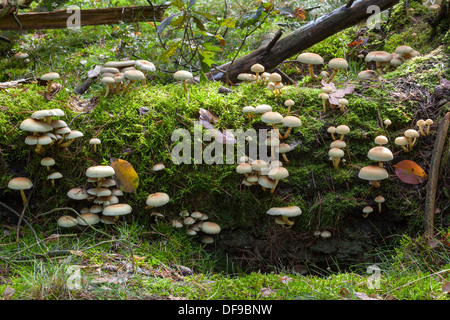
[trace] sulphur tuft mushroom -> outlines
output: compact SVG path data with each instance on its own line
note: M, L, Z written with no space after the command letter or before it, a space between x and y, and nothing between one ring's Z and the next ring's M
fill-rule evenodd
M328 154L331 158L333 165L334 168L337 170L340 162L340 160L344 155L344 151L339 148L331 148L328 153Z
M393 122L389 119L385 119L383 123L384 123L385 127L386 130L392 123Z
M293 116L287 116L283 118L282 125L288 128L283 137L283 139L287 139L289 136L292 129L296 127L300 127L302 124L301 120L297 117Z
M152 194L151 194L147 197L146 204L147 205L146 209L152 208L155 207L159 207L164 205L168 203L170 199L168 195L165 193L161 192L157 192Z
M336 133L339 134L340 134L340 136L339 140L343 140L345 135L349 133L350 132L350 128L346 125L338 125L340 126L336 127Z
M291 107L294 106L295 102L291 99L286 99L288 100L285 100L284 104L287 108L288 107L287 113L289 116L291 109Z
M275 186L271 189L271 193L275 193L274 192L280 180L287 178L289 175L289 173L287 169L283 167L274 167L268 171L268 177L273 180L275 181Z
M397 137L394 141L395 144L401 146L402 148L405 152L409 152L408 146L410 142L407 137L403 136L399 137Z
M55 163L56 163L54 159L50 157L45 157L41 159L40 163L41 165L46 167L47 169L47 171L49 171L51 166L55 165Z
M145 82L145 76L143 72L139 70L128 70L123 73L124 76L129 82L125 88L124 88L123 92L127 91L131 86L134 82L139 81Z
M95 153L97 149L97 145L100 145L101 144L101 140L97 138L92 138L89 140L89 144L92 145L93 145L93 150L94 148L93 152Z
M383 167L383 162L387 161L391 161L393 158L393 153L387 148L382 146L378 146L370 149L368 153L368 158L372 160L377 161L380 167Z
M27 190L33 187L33 184L30 179L23 177L12 178L8 183L8 188L14 190L19 190L22 200L24 206L26 205L27 201L24 190Z
M375 188L379 188L380 186L380 181L385 179L388 178L388 174L387 170L379 166L374 165L371 165L361 168L357 176L361 179L370 181Z
M367 218L370 213L373 212L373 208L371 206L367 206L365 207L364 207L362 211L363 211L363 217L366 218Z
M255 80L257 83L260 79L261 78L260 75L261 74L265 71L265 69L263 65L256 63L251 66L251 71L255 73Z
M365 61L370 62L375 62L376 64L376 68L379 74L382 75L384 74L383 65L383 63L389 63L389 62L392 58L392 54L389 53L384 51L373 51L366 55L365 60Z
M338 100L340 111L343 112L345 111L345 106L349 104L347 103L349 103L347 99L343 98L341 98Z
M51 174L47 176L47 180L51 180L52 187L55 187L55 182L53 182L57 179L60 179L64 176L59 172L55 172L51 173Z
M252 115L250 114L255 112L255 107L251 106L245 106L244 108L243 106L242 112L245 114L247 114L248 120L250 122L251 122Z
M78 225L78 220L74 217L67 215L63 215L65 216L61 216L57 221L58 226L62 227L63 228L70 228L75 226Z
M285 224L288 228L292 227L294 225L294 221L290 220L289 218L297 217L298 216L302 214L302 210L297 206L289 206L287 207L274 207L270 208L267 212L268 215L277 216L281 216Z
M331 126L327 128L327 132L331 134L333 140L336 140L335 134L336 132L336 127L332 126Z
M328 66L333 69L333 71L329 78L328 77L327 83L329 83L332 81L339 70L348 68L348 63L345 59L341 58L334 58L329 61Z
M426 132L426 133L424 134L429 135L431 126L434 123L432 119L426 119L425 121L426 127L427 125Z
M426 135L424 131L425 130L423 130L426 125L426 124L425 120L421 119L419 119L418 121L417 119L416 125L419 129L419 134L423 136L425 136Z
M175 72L173 76L175 80L183 81L182 82L182 84L183 88L187 95L187 102L189 99L189 94L187 86L186 81L193 79L193 76L191 72L184 70L180 70L176 72Z
M47 81L47 88L46 95L49 95L51 91L53 81L56 80L60 78L60 76L58 73L54 72L49 72L51 73L47 73L41 76L40 79L44 81Z
M301 54L297 57L297 61L304 63L308 65L308 70L311 78L314 79L318 77L314 74L313 65L319 65L324 63L324 59L319 55L314 53L306 52Z
M279 95L281 93L280 88L283 86L281 80L282 82L282 78L280 74L275 72L273 73L271 73L268 79L269 82L273 82L274 90L275 91L273 91L275 95Z
M381 204L385 202L385 198L383 196L379 195L380 196L375 197L374 201L377 203L378 203L378 210L380 214L382 211L382 209Z

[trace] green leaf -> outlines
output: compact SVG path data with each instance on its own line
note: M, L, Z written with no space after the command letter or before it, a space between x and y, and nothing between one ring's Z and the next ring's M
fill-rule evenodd
M167 26L171 24L172 20L176 17L181 15L183 13L175 13L177 14L172 14L170 15L165 19L161 22L157 28L156 32L159 34L164 31L164 30Z
M203 45L202 46L207 50L215 52L221 51L223 50L219 47L212 45L212 43L210 42L205 42L201 44Z
M193 15L192 14L192 18L194 22L198 29L202 31L206 31L206 29L203 23L197 16Z
M262 14L265 10L264 6L260 6L256 11L251 14L245 15L244 16L241 21L239 25L240 28L248 27L256 24L257 22L260 18Z
M224 20L220 23L221 28L222 27L232 28L232 29L236 27L236 20L232 18L228 18Z
M196 0L190 0L188 5L187 10L189 10L196 2Z
M171 43L166 51L162 53L161 58L161 59L163 62L167 62L168 58L172 56L176 52L178 45L182 42L180 41L176 41L178 42Z

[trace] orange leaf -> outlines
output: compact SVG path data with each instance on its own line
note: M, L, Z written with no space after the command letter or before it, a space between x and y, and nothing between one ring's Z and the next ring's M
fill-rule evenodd
M424 170L416 163L410 160L404 160L394 165L396 174L399 179L404 182L410 184L419 184L425 181L428 177Z
M111 167L113 167L115 171L115 174L120 183L121 189L126 192L135 193L139 184L139 178L136 172L130 163L124 160L120 159L115 159L111 158Z

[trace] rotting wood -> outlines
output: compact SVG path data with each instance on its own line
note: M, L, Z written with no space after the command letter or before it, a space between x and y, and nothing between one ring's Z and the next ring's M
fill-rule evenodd
M166 5L160 5L153 8L149 6L120 7L114 8L110 8L90 9L80 10L80 27L92 25L105 25L123 22L131 23L136 22L144 22L153 20L153 14L155 14L155 21L163 21L165 10L170 6ZM67 23L70 17L74 14L72 10L60 10L62 11L20 13L15 15L20 23L22 30L54 29L68 28ZM11 15L7 15L0 19L0 30L20 30L20 27Z
M424 214L424 235L429 238L434 238L434 229L435 207L437 187L440 174L440 167L444 145L447 138L450 122L450 112L447 112L446 116L440 121L436 136L435 144L432 153L429 176L426 188L426 194Z
M237 82L237 77L240 73L249 72L252 65L258 63L264 66L268 70L272 69L287 59L296 55L317 43L336 33L354 25L372 16L373 12L367 9L372 5L377 6L382 11L387 9L397 4L400 0L360 0L353 3L347 9L345 5L313 21L312 21L280 38L269 51L265 47L261 47L252 52L233 61L231 67L229 62L217 67L207 75L208 79L225 82L228 80L233 83ZM226 74L219 70L227 70Z

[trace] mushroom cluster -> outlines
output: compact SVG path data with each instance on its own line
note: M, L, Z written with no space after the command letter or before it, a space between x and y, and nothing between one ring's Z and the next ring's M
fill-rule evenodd
M387 170L383 167L383 163L387 161L391 161L393 158L393 153L387 148L382 145L388 144L388 139L384 136L378 136L373 140L377 146L370 149L367 155L368 158L377 162L378 165L371 165L361 168L358 174L358 177L364 180L369 180L375 188L380 188L380 181L388 178L388 174Z
M60 109L56 108L54 109L47 109L35 111L30 117L22 121L19 127L22 130L33 133L26 137L25 144L33 146L36 153L40 155L44 154L47 149L55 145L61 148L68 147L75 139L83 136L83 133L77 130L71 130L63 120L54 119L54 117L60 117L66 114Z
M145 60L126 60L122 61L107 61L102 67L100 71L100 81L106 85L105 98L111 93L114 94L122 94L130 88L135 82L140 81L144 85L146 85L146 78L149 73L156 71L156 67L152 62Z
M416 144L420 135L418 131L414 129L408 129L404 131L404 135L400 136L395 139L394 143L399 146L406 152L410 152L413 150L413 146Z
M302 214L302 210L297 206L289 206L287 207L274 207L270 208L267 212L267 214L273 216L277 216L276 220L275 218L275 223L276 223L283 226L287 228L290 228L295 224L293 220L292 220L288 218L293 218L298 216Z
M381 75L385 74L385 71L389 71L392 67L396 67L402 64L406 61L420 55L420 53L409 46L405 45L399 45L392 54L385 51L375 51L368 53L365 57L365 62L375 62L377 72Z
M114 179L115 172L113 167L104 165L90 166L86 171L88 188L84 188L78 187L70 189L67 193L68 197L73 200L80 201L84 200L88 201L89 205L82 208L79 215L75 218L70 216L63 216L58 220L58 224L62 227L85 226L96 224L100 222L107 224L115 224L120 216L127 215L132 212L131 206L125 203L120 203L119 197L123 196L123 192L118 188Z
M344 140L344 136L350 132L350 128L346 125L340 125L337 127L332 126L327 129L327 132L331 134L333 141L330 145L330 148L328 154L330 160L332 161L334 169L338 169L341 161L345 154L343 150L347 145ZM335 134L339 134L339 139L336 138Z
M219 234L221 231L221 227L216 223L208 221L208 215L199 211L195 211L191 213L187 210L182 210L179 214L179 218L173 219L171 223L174 228L184 228L186 233L191 236L196 236L202 232L206 234L201 237L200 241L206 244L213 243L214 241L213 235Z

